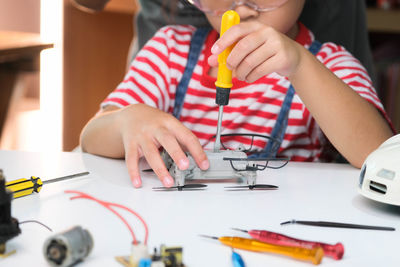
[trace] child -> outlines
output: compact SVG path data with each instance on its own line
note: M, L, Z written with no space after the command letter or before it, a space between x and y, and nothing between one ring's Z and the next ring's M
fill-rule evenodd
M354 167L360 167L368 154L393 134L384 117L384 110L372 86L371 81L362 65L343 48L332 43L318 44L309 30L297 21L306 0L272 0L242 1L238 4L232 0L189 0L204 12L214 30L208 32L185 25L163 27L137 55L123 81L107 98L102 104L102 111L87 124L81 133L81 145L83 150L94 154L116 158L125 157L130 177L135 188L142 186L137 162L143 155L164 185L170 187L175 183L163 163L158 151L162 146L182 170L188 168L189 162L184 151L189 151L200 168L205 170L210 166L203 149L212 149L217 123L218 107L215 103L215 84L217 69L217 57L225 48L237 42L226 62L234 75L229 105L225 107L221 133L250 133L266 135L276 135L277 121L283 121L284 131L281 137L282 141L278 154L299 161L322 161L326 144L332 144ZM218 32L220 28L221 14L228 9L234 9L241 17L241 23L231 28L218 40ZM184 99L181 104L175 98L177 91L181 92L185 67L194 63L193 74L189 76L189 83L183 90ZM240 143L249 143L249 139L237 137L229 141L229 148L236 149ZM199 58L188 64L189 50L195 50L195 45L199 46ZM258 149L264 149L266 142L261 140L255 144ZM285 106L289 112L283 115ZM178 111L176 118L171 113Z

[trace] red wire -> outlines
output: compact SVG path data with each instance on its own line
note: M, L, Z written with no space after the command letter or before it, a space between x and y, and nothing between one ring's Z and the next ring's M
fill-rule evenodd
M148 227L145 221L144 220L138 213L127 207L116 203L108 203L112 206L118 207L119 208L124 209L136 216L142 223L145 229L145 234L144 243L147 244L148 236Z
M69 190L68 190L64 192L67 193L75 193L80 195L78 196L72 197L70 198L71 200L81 198L89 199L95 201L100 204L104 207L108 209L120 218L128 228L133 238L133 243L137 245L137 241L136 238L132 229L127 222L120 214L110 207L111 206L117 207L125 210L131 213L135 216L143 223L145 230L145 235L144 244L147 244L148 238L148 227L146 223L142 217L136 212L129 208L120 204L109 202L103 201L95 198L85 193L79 191Z
M78 196L74 197L69 198L72 200L82 198L92 200L98 203L102 206L106 208L112 212L122 220L122 221L127 227L131 234L133 239L133 243L136 244L138 243L135 235L132 228L131 227L125 219L117 212L104 203L93 198L86 196Z

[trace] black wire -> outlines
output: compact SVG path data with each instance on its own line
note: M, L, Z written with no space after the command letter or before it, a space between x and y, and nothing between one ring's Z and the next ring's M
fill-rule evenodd
M244 136L249 136L251 137L251 141L250 148L248 149L246 149L242 152L248 153L252 153L251 150L253 146L254 142L254 138L256 137L268 139L269 141L273 142L274 145L273 146L275 147L279 145L280 147L281 142L278 142L280 141L276 139L266 135L255 134L249 133L233 133L229 134L222 134L221 137L225 137ZM227 150L227 147L225 147L224 142L221 142L222 147L226 150ZM211 138L215 138L216 137L215 135ZM257 153L256 151L255 153Z
M244 158L234 158L224 157L223 160L227 160L230 161L231 167L236 171L262 171L266 169L266 168L273 169L278 169L282 168L287 165L290 159L291 158L258 158L254 159ZM245 161L250 162L265 161L265 164L258 164L251 166L246 165L246 169L242 170L237 169L234 165L232 161ZM275 167L273 166L268 166L269 161L283 161L285 162L281 165Z
M19 224L28 223L36 223L41 225L47 229L51 232L53 232L53 230L51 228L44 224L36 220L27 220L25 221L19 222Z
M267 166L268 168L273 169L278 169L282 168L288 164L289 160L286 160L288 161L284 161L286 162L282 165L275 167L271 166Z
M230 134L222 134L221 137L236 136L250 136L254 138L254 137L258 137L263 138L270 140L274 142L281 143L276 139L266 135L255 134L247 133L232 133ZM217 137L214 134L213 138Z

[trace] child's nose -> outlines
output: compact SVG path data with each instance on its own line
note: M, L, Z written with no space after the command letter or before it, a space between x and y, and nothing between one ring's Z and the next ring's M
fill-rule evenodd
M234 9L239 15L242 22L243 21L256 17L257 17L259 12L250 7L245 4L239 4L241 5L237 5Z

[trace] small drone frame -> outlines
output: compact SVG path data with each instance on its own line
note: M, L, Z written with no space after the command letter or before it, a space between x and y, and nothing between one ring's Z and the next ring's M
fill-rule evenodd
M214 181L232 179L236 179L240 181L246 180L247 185L225 187L231 189L262 189L266 190L271 189L277 189L278 187L274 185L260 184L256 184L257 175L257 171L265 170L266 168L277 169L284 167L288 162L290 158L264 157L259 157L261 152L251 153L251 148L253 147L254 137L259 137L268 139L276 145L281 145L276 140L268 136L253 134L227 134L220 137L235 136L252 136L251 144L249 149L245 149L241 144L238 149L234 150L227 149L222 143L222 147L226 150L210 151L205 151L210 163L209 169L205 170L201 170L197 165L191 155L187 153L189 160L189 167L185 170L180 170L170 156L164 150L162 153L163 160L169 172L175 181L175 186L171 188L161 187L152 188L158 190L163 190L176 189L180 191L188 189L193 190L203 189L207 186L203 184L196 184L190 183L186 184L187 181L193 182L198 181Z

